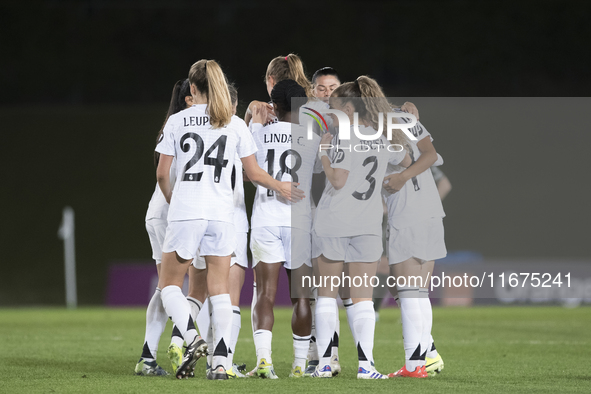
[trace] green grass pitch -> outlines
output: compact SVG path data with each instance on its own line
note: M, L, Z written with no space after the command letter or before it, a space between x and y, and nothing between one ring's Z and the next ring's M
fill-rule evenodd
M180 381L172 377L150 377L134 376L133 370L141 352L145 323L145 309L122 309L86 308L73 311L62 309L0 309L0 393L66 393L70 392L123 393L268 392L348 392L355 391L420 393L481 393L534 392L538 393L591 392L591 374L584 361L591 355L591 309L587 307L568 309L557 307L475 307L471 308L434 308L433 336L445 363L445 370L437 377L425 379L393 379L381 381L356 380L356 353L347 323L345 311L341 310L341 339L340 354L343 371L338 377L331 379L288 379L293 353L290 327L291 309L276 309L273 343L273 361L279 380L270 381L253 378L228 381L207 381L204 376L204 361L200 360L197 366L198 377ZM393 372L402 366L404 359L398 309L383 309L376 330L374 356L378 370L383 373ZM250 370L256 361L250 323L249 310L245 308L242 314L242 329L236 351L235 362L245 362ZM160 343L158 358L160 365L171 372L166 353L171 327L169 323Z

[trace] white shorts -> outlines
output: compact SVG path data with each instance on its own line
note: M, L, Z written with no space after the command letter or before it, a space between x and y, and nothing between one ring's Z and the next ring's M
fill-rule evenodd
M313 239L313 257L316 258L322 255L328 259L338 261L342 261L346 263L355 262L366 262L370 263L380 260L383 251L382 240L380 236L374 235L364 235L349 237L319 237L314 234Z
M156 262L156 264L160 264L162 257L162 246L165 238L166 230L168 223L166 219L153 218L146 221L146 229L148 233L149 238L153 253L152 252L152 257Z
M444 230L442 218L430 218L415 225L401 229L396 229L392 226L389 226L388 255L388 260L390 265L399 263L407 260L413 257L423 262L444 258L447 254L444 238Z
M237 246L231 258L231 265L237 264L244 268L248 268L247 245L247 232L237 232L236 235ZM206 264L204 256L203 257L198 249L196 256L193 260L192 265L197 269L206 269Z
M269 226L267 227L259 227L251 229L251 242L250 246L253 257L253 269L259 262L270 263L283 263L285 268L291 270L299 268L304 264L311 266L311 243L310 234L306 231L285 226Z
M173 221L169 222L163 246L163 252L168 253L176 251L179 256L184 259L192 259L196 257L198 248L201 255L224 256L230 256L236 248L236 236L234 226L232 223L217 221L210 221L201 219L199 220Z

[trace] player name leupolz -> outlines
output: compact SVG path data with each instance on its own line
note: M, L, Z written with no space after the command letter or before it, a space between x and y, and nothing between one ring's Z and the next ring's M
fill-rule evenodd
M197 126L204 126L209 123L209 117L207 116L190 116L184 118L184 127Z

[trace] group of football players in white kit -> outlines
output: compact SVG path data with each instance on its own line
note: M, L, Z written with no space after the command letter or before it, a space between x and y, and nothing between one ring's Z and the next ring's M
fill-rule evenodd
M401 124L419 115L412 102L393 109L376 81L363 75L352 82L342 83L334 68L319 69L309 82L299 56L291 54L274 58L268 66L265 79L271 102L251 101L243 120L236 116L237 93L215 60L200 60L191 66L188 79L176 83L166 120L158 135L156 150L157 184L146 215L146 224L160 281L148 306L144 347L134 372L140 375L169 375L156 362L158 343L169 317L175 325L167 353L177 379L193 377L197 359L207 357L206 377L213 380L252 376L275 379L271 348L275 298L282 266L288 274L293 311L292 325L294 357L290 377L335 377L341 370L338 355L340 329L337 296L341 296L358 354L358 379L386 379L390 377L427 377L443 370L443 362L431 338L432 314L427 288L435 260L446 256L442 219L445 215L429 167L442 164L428 132L420 123L408 128L414 139L398 128L386 133L387 113L406 111L414 116L396 118ZM385 376L376 370L373 355L375 321L372 294L374 284L331 286L332 280L319 284L310 278L374 277L382 254L382 221L384 203L388 213L388 258L392 277L422 277L422 281L401 280L389 288L400 307L406 364L398 371ZM243 180L254 182L256 190L251 220L251 248L255 278L251 318L257 361L256 367L248 373L232 361L241 326L239 302L246 271L248 222L244 200ZM322 177L320 199L313 202L313 177ZM190 280L187 297L180 290L187 272ZM341 116L332 118L321 113L330 109L340 111ZM351 126L348 139L342 131L347 123ZM317 122L317 127L308 127L308 121Z

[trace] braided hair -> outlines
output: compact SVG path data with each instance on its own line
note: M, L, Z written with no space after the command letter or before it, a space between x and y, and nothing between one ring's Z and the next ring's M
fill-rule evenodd
M290 79L284 79L275 85L271 93L271 99L276 107L276 114L279 119L281 119L288 113L294 111L298 111L300 106L304 105L307 100L306 90L294 80ZM294 98L299 98L296 100L291 100Z

